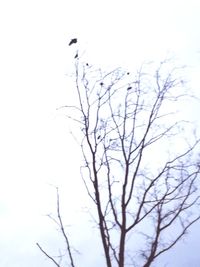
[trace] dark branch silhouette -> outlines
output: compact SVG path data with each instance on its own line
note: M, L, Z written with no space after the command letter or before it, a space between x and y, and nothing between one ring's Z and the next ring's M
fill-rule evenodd
M63 238L64 236L64 242L65 240L67 254L69 258L70 262L69 264L71 267L75 267L75 265L72 253L72 249L70 244L69 239L66 233L63 223L60 211L60 204L59 193L58 188L56 188L57 192L57 219L56 219L51 216L49 216L59 227L59 228L61 231ZM57 262L54 258L55 257L50 256L37 242L36 244L45 256L49 258L57 267L61 267L61 264ZM62 257L61 258L62 260Z
M187 126L192 126L185 120L178 121L175 112L178 103L187 96L184 90L182 80L179 75L179 68L169 68L167 61L163 62L153 72L145 69L146 65L134 74L124 71L120 68L105 73L98 69L88 68L78 58L75 63L75 85L77 93L78 104L66 105L68 118L78 125L80 145L83 157L83 164L81 168L81 175L87 192L96 210L94 217L97 224L105 260L105 267L122 267L129 266L150 267L155 260L162 254L173 248L186 233L192 225L200 219L199 205L200 201L199 187L200 169L199 159L197 157L200 141L195 135L189 135L190 141L185 142ZM61 218L58 201L58 221L63 235L67 244L67 248L72 267L74 266L73 259ZM135 249L137 237L141 240Z

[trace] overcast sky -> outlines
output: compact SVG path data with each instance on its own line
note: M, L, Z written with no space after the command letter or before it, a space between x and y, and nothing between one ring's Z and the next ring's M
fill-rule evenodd
M71 146L72 141L69 135L65 116L57 108L67 103L71 96L68 89L70 85L69 77L65 75L73 70L73 58L76 52L74 47L68 47L69 40L74 37L78 38L80 51L85 51L85 55L90 63L106 67L119 66L131 69L138 66L145 60L161 60L168 55L173 55L183 64L189 66L188 78L193 91L199 95L200 51L200 2L196 0L185 1L177 0L139 0L103 0L99 1L63 0L1 0L0 5L0 134L0 184L0 267L19 267L52 266L37 249L34 243L38 241L53 249L55 244L52 223L44 216L55 209L55 191L51 184L61 186L70 223L76 223L80 215L78 201L72 205L71 199L76 191L83 198L81 185L78 189L79 167L74 163L79 161L78 147ZM200 225L193 227L190 237L169 254L174 267L200 266L199 248L200 234L198 230ZM79 235L76 230L75 242L85 250L84 242L89 236L87 231ZM198 122L199 112L198 104L187 106L188 114ZM94 256L87 260L82 257L83 266L91 267L96 265Z

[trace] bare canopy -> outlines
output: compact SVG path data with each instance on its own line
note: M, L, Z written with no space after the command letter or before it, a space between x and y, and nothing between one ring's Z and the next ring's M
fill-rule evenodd
M110 267L116 266L121 267L127 266L148 267L154 263L158 257L175 246L178 241L183 237L193 223L200 219L199 206L199 192L198 188L200 167L197 151L199 140L195 135L190 135L190 141L186 139L186 129L192 127L188 121L178 119L176 112L177 106L187 96L184 87L183 80L180 74L181 69L171 66L168 61L161 62L154 70L152 65L146 64L134 73L119 68L111 71L104 72L100 69L96 69L83 62L78 58L75 63L75 87L77 94L77 99L74 104L67 105L67 115L76 125L80 131L77 135L83 157L83 163L81 167L81 176L88 194L94 205L96 212L94 216L97 223L105 260L105 266ZM75 266L69 245L67 247L71 266ZM62 220L58 209L58 221L62 230Z

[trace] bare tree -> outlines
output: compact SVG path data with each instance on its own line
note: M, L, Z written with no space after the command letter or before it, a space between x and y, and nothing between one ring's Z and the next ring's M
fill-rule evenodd
M199 201L198 182L200 170L199 160L196 153L200 141L195 134L189 136L189 142L185 135L187 126L191 129L191 124L184 120L179 120L176 111L178 103L186 97L183 81L179 74L180 68L170 68L167 61L163 62L152 72L152 65L146 64L138 71L132 74L119 68L105 73L86 64L77 58L75 64L75 82L77 94L77 102L73 105L67 105L67 116L75 122L80 130L77 138L80 142L84 162L81 168L81 173L87 192L93 203L96 211L95 216L102 244L107 267L119 266L118 267L130 266L149 267L159 256L173 247L186 233L190 226L200 219L200 214L197 208ZM63 234L67 240L61 221L60 215L58 210L58 217ZM69 254L71 261L71 266L74 266L69 245L68 247Z
M62 261L65 257L69 258L69 263L71 267L75 267L75 265L72 253L72 248L70 243L69 238L66 232L63 222L60 210L60 201L59 192L58 188L56 188L57 198L57 205L56 218L53 217L55 216L49 215L47 216L54 221L58 227L58 228L61 232L62 235L64 239L65 245L65 253L55 257L52 256L43 249L39 243L36 243L36 244L43 254L53 262L57 267L61 267L62 265Z

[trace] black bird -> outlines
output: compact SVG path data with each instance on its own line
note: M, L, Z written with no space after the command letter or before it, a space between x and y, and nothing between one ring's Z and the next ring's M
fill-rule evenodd
M78 58L78 51L74 57L75 59Z
M73 44L77 43L77 38L72 38L74 39L71 39L70 43L69 41L69 46Z

